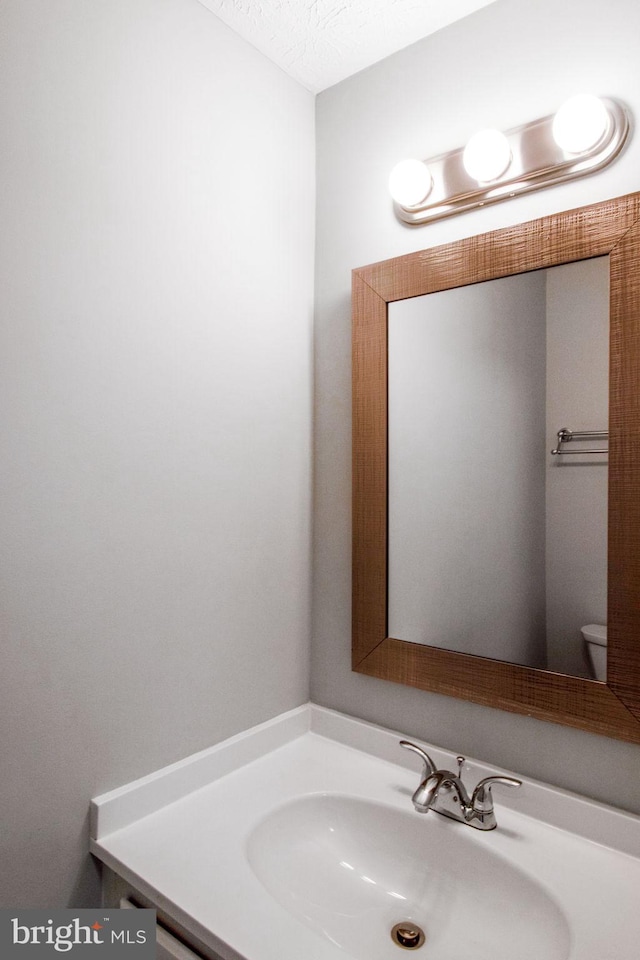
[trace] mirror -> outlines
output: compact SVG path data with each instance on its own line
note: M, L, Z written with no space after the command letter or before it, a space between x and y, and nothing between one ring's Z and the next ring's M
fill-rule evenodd
M574 433L608 430L609 260L598 257L403 300L389 305L388 330L388 607L389 635L410 641L584 677L592 676L581 628L591 624L606 625L607 549L607 453L606 438L579 438L556 454L558 430L567 423Z
M353 273L353 668L358 672L640 743L640 194L635 194L365 267ZM608 507L597 508L608 528L606 608L601 585L578 591L596 596L593 616L607 621L607 683L587 678L581 638L572 649L564 640L582 624L556 625L563 637L560 644L549 638L553 610L542 610L540 598L555 575L546 568L558 562L558 546L546 548L552 518L562 517L568 501L576 511L592 512L585 457L573 456L548 464L550 423L557 429L596 430L607 426L588 420L556 423L565 376L558 374L553 340L567 340L566 330L555 331L549 316L580 325L580 317L567 318L567 290L559 307L535 308L533 290L557 286L585 277L590 265L609 281L609 457L591 458L588 473L608 485ZM448 336L447 353L435 361L427 335L427 359L412 347L415 376L395 376L397 338L403 315L420 328ZM492 499L506 502L504 490L495 491L511 470L509 497L532 496L522 513L510 505L509 523L497 524L503 539L491 530ZM539 318L530 324L547 329L546 347L528 331L526 347L515 340L515 317L525 307ZM603 575L603 549L597 521L580 549L583 561ZM456 496L433 509L425 529L418 522L426 489L433 495L438 485ZM527 396L523 431L507 416L495 427L496 411L522 401ZM497 290L485 311L489 326L483 329L472 297L480 288ZM476 380L477 395L465 413L455 373L462 369L469 384ZM518 603L508 610L505 570L516 566ZM472 422L462 444L455 444L455 422L479 417L475 439ZM463 593L482 613L483 627L474 633L474 613L460 614ZM580 366L574 341L564 352L574 378ZM491 328L506 299L514 300L502 329ZM439 390L424 391L426 362L432 363L429 379L440 378ZM547 366L546 392L530 372L543 364ZM416 612L405 615L403 595L417 597ZM415 381L406 398L398 392L398 379ZM432 319L438 299L444 302L445 318ZM519 516L516 544L505 536ZM531 517L547 512L546 533ZM480 354L490 361L489 372L478 373ZM453 425L440 422L446 408L455 413ZM526 580L538 581L531 597L524 597ZM605 415L600 399L586 417ZM483 469L489 478L485 490L476 490ZM464 301L466 321L450 306ZM474 443L475 456L465 461L462 452ZM505 552L510 562L501 569L495 564ZM417 534L411 543L406 531L413 525ZM460 503L478 497L465 512ZM434 559L431 540L442 546ZM589 621L583 607L574 617ZM462 533L454 524L463 515ZM442 474L443 458L451 472ZM549 492L559 481L564 489Z

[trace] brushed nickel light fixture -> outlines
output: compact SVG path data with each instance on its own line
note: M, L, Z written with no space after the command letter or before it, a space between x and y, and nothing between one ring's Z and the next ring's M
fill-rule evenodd
M567 99L556 113L503 132L495 129L480 130L470 138L466 146L423 161L414 159L403 160L390 172L389 185L397 216L408 224L420 224L509 198L530 191L583 176L605 167L620 153L629 135L630 121L625 107L617 100L584 94Z

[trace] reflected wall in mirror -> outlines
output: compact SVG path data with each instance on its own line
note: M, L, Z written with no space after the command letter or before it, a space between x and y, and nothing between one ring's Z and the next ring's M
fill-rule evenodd
M599 257L404 300L388 305L388 443L389 635L405 640L585 677L593 676L581 627L591 624L606 625L607 550L607 456L587 451L606 448L606 442L573 443L578 455L553 456L558 429L567 424L575 431L607 430L608 418L609 314L609 257Z
M640 743L640 193L357 269L353 275L353 668L358 672ZM571 284L583 285L590 266L609 280L609 397L608 506L592 507L596 483L606 479L607 465L572 456L548 463L558 428L606 430L606 424L591 422L607 401L587 393L577 403L574 422L559 422L558 404L571 417L569 381L584 378L583 338L554 324L553 313L584 330L587 315L570 317L566 303L576 299ZM438 328L452 341L436 361L428 344L428 369L412 347L414 394L405 399L409 407L424 404L417 419L405 408L395 372L395 316L420 314L425 303L464 301L501 278L509 278L486 310L487 324L470 327L477 308L467 305L467 323L447 306L444 320L415 321L422 331ZM591 619L606 619L608 634L606 683L583 677L582 647L566 644L566 635ZM573 577L578 595L591 594L590 605L573 611L569 628L562 620L558 596L567 596ZM565 287L561 305L544 310L531 299L534 287ZM607 522L607 608L596 575L602 576L602 525ZM454 497L432 506L426 529L416 521L438 487ZM592 526L574 529L575 544L564 536L580 514L591 514ZM498 322L506 298L514 300L507 329ZM418 597L417 610L406 617L402 593ZM604 315L595 306L601 292L587 303L596 328ZM566 566L562 551L579 558L578 575ZM507 504L507 499L521 496L526 487L530 505ZM527 328L524 346L514 339L517 326ZM546 513L546 532L531 517ZM461 612L462 594L476 610ZM529 319L519 324L512 319L526 309ZM473 444L475 457L465 461L463 452ZM515 635L519 653L506 652ZM531 375L545 365L543 382ZM446 411L455 415L447 426L441 420ZM546 345L532 334L546 330ZM468 401L467 388L476 390L476 400ZM546 594L549 610L542 610L541 595ZM598 364L607 350L596 348ZM558 372L559 355L567 366ZM470 626L484 619L482 630ZM462 352L452 356L456 341ZM510 471L508 494L503 486Z

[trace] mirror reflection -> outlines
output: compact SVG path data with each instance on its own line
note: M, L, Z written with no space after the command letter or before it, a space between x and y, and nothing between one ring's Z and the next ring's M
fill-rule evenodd
M553 456L562 427L576 432L608 429L609 301L609 258L600 257L390 303L388 333L389 500L388 509L388 634L399 639L578 676L604 679L607 569L607 456L587 451L606 448L606 439L576 439L561 446L562 454Z

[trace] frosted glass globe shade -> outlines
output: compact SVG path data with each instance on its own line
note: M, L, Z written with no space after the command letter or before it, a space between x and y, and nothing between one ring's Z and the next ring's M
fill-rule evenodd
M566 101L559 109L554 118L552 126L552 133L555 141L562 149L569 153L578 154L589 150L595 146L605 133L609 124L609 115L605 106L599 98L591 95L577 95Z
M474 134L468 142L463 153L463 164L468 174L479 182L489 182L498 178L507 168L511 161L511 150L506 136L501 132L495 129L485 129Z
M389 179L389 190L394 200L399 204L405 207L415 206L423 201L428 195L432 187L432 178L428 166L420 160L408 159L398 163L391 172Z

